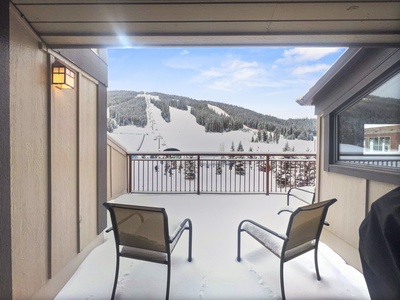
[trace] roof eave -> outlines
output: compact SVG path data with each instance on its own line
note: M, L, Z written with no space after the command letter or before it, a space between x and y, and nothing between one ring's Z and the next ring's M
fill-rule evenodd
M352 59L360 52L362 48L348 48L338 59L324 75L319 79L315 85L311 87L309 91L302 97L296 100L297 103L302 106L311 106L315 105L318 101L317 96L322 89L331 82Z

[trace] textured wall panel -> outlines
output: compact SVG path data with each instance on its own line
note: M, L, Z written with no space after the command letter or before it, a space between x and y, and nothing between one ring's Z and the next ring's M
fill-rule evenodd
M91 242L97 235L97 86L84 76L79 76L79 87L79 223L80 245L81 250Z
M77 90L60 90L52 85L51 92L51 169L52 178L51 223L51 257L52 261L51 272L53 276L59 271L72 259L76 256L78 249L78 233L77 229L78 223L77 203L78 189L78 129L77 125L78 119Z
M48 143L48 136L47 77L47 55L38 49L38 41L28 31L26 27L11 14L10 69L10 92L11 160L11 202L13 285L13 298L18 299L27 299L46 282L48 277L48 241L49 237L48 218L48 166L49 162Z
M112 139L113 138L108 137L107 142L108 162L107 166L108 180L108 193L107 191L108 199L109 200L127 192L128 188L127 184L128 176L127 157L126 150Z

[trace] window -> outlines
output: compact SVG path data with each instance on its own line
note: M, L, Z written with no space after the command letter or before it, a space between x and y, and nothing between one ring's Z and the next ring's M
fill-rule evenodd
M335 163L347 165L355 167L367 167L375 169L400 171L400 73L397 73L379 86L371 91L356 99L334 113L335 131L335 155L334 159Z

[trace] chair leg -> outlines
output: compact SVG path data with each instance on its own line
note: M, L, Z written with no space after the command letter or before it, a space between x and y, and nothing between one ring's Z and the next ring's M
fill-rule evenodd
M111 300L113 300L115 296L117 285L119 272L120 258L120 257L117 253L116 260L116 268L114 281L112 293Z
M190 220L188 220L189 224L189 242L188 257L188 261L191 262L192 260L192 224Z
M171 267L171 263L172 262L168 261L167 268L167 281L166 296L166 300L168 300L169 299L170 285Z
M316 247L314 251L314 256L315 264L317 279L319 282L321 279L318 266L318 247Z
M286 299L285 295L284 284L284 262L281 258L280 260L280 280L281 292L282 300L285 300Z
M240 262L241 260L241 231L240 226L239 224L238 233L238 238L237 253L237 261Z

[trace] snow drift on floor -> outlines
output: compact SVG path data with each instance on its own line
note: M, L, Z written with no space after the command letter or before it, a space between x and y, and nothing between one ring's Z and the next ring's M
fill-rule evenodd
M193 260L190 264L187 260L187 233L183 234L172 255L172 270L170 299L280 299L279 270L279 259L245 233L242 239L242 262L236 262L237 240L237 227L240 221L249 218L284 234L289 214L277 216L276 212L285 205L285 196L279 195L268 196L260 195L131 195L122 196L113 201L118 202L165 207L170 219L182 219L188 217L193 221ZM285 264L285 290L288 299L369 299L367 288L362 274L347 264L325 244L321 243L319 251L319 264L322 280L317 282L312 251ZM91 252L68 283L55 299L109 299L114 278L115 258L115 247L112 232L105 235L105 242ZM117 290L116 299L165 299L166 277L166 266L162 265L122 258Z

